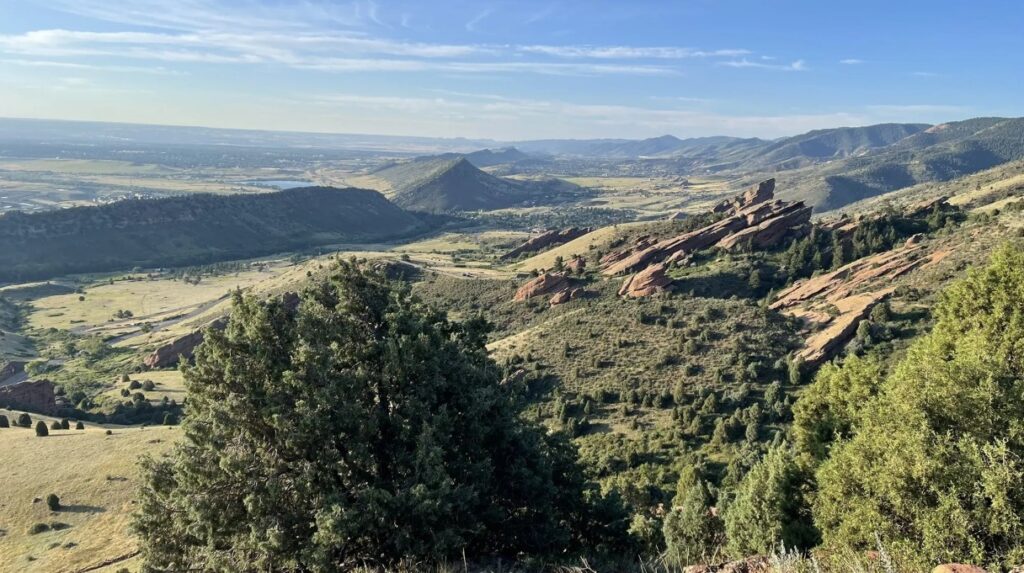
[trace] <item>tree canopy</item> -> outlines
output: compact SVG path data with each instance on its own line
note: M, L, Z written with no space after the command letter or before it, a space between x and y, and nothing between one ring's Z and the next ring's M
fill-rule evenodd
M486 326L480 319L457 323L418 302L404 285L389 282L383 275L343 261L330 279L308 287L295 306L280 298L267 300L236 294L229 325L223 332L209 331L193 365L183 369L189 396L183 439L166 459L144 461L146 479L136 523L147 569L334 571L356 563L385 564L404 559L439 560L463 556L548 554L573 548L577 543L600 544L614 519L596 514L601 498L585 484L568 441L526 421L484 346Z

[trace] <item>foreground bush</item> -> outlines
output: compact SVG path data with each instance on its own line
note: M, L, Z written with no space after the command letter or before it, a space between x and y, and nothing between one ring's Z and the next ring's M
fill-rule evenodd
M332 280L310 287L298 307L236 295L228 329L209 333L184 377L189 391L189 415L183 420L184 438L167 460L147 460L140 512L135 521L147 570L212 570L335 571L361 564L387 564L406 558L434 561L491 555L542 555L584 545L595 547L618 538L604 535L615 507L597 516L598 495L586 487L568 441L520 420L520 407L501 384L501 372L487 356L482 322L453 323L410 298L407 288L388 283L382 276L341 263Z
M931 333L918 341L880 386L877 396L860 405L850 440L839 442L816 474L820 490L813 507L815 519L830 545L872 548L877 534L884 543L931 563L961 561L1000 567L1013 567L1024 562L1024 322L1024 251L1008 247L995 254L989 267L975 271L949 289L935 309L936 325Z

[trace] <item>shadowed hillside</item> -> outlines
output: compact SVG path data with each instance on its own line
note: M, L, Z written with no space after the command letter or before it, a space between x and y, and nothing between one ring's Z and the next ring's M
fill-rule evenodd
M153 200L124 201L97 207L82 207L35 214L11 213L0 217L0 281L11 282L53 277L62 274L146 267L190 265L203 262L245 258L333 243L381 241L410 235L426 229L422 221L386 200L381 194L371 190L312 187L251 196L225 196L201 195Z

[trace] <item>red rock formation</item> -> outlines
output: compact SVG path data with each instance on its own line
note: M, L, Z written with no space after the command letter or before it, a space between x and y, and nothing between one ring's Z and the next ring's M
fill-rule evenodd
M716 246L728 250L763 248L774 246L795 227L805 225L810 222L812 208L804 206L803 202L784 204L769 218L726 237L719 241Z
M648 296L666 290L672 283L672 279L667 276L666 272L667 265L663 263L657 263L651 265L642 271L626 278L618 292L619 296L639 297Z
M774 198L775 183L775 179L771 178L752 186L742 194L730 199L724 201L715 206L711 211L715 213L725 213L738 211L760 203L768 201Z
M699 229L674 237L633 249L627 253L613 258L607 256L601 260L605 262L602 272L607 275L615 275L639 270L652 263L663 261L679 252L690 253L710 247L729 236L753 225L760 225L774 218L789 214L795 210L806 209L806 216L810 215L810 208L805 208L801 203L787 203L780 201L758 203L747 207L721 220ZM805 216L802 211L796 218L800 219ZM779 229L773 228L773 233ZM792 225L783 225L787 228Z
M504 260L513 259L524 253L533 253L541 251L557 245L566 243L582 236L590 232L591 228L582 228L572 227L564 230L551 230L529 239L521 245L502 255L500 258Z
M571 272L576 273L580 273L584 271L586 267L586 260L581 257L575 257L566 264L566 269Z
M940 564L933 569L931 573L987 573L985 569L974 565L954 563L948 563L944 564Z
M840 310L840 314L830 320L825 328L813 334L806 339L803 348L796 353L797 358L810 365L815 366L829 359L854 336L861 321L867 318L875 305L885 300L891 293L892 288L881 291L855 295L837 301L833 304Z
M520 287L516 292L513 298L516 301L523 301L538 296L553 294L566 289L569 287L569 281L564 275L555 273L544 273L529 281Z
M58 411L58 405L54 391L56 386L49 380L38 380L36 381L28 381L3 387L0 387L0 407L25 411L47 415L56 415Z
M144 365L152 369L173 367L177 365L182 357L189 361L193 358L195 350L204 339L204 328L178 338L156 349L144 359ZM221 330L226 327L227 319L221 318L210 323L207 327L216 330ZM298 296L290 297L285 294L285 305L293 304L297 306Z
M559 291L553 295L549 301L550 306L553 306L567 302L571 299L571 292L567 289Z
M573 282L565 274L557 273L544 273L522 285L515 293L513 300L518 301L523 301L534 297L552 295L548 302L552 306L559 305L582 296L586 293L582 287L574 286Z

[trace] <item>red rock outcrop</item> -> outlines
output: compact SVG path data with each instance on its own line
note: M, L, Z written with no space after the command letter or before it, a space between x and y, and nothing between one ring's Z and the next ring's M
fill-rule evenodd
M586 266L586 260L581 257L575 257L566 264L566 269L571 272L576 273L581 273L585 270Z
M840 311L839 316L830 317L825 328L811 335L806 339L803 347L794 356L809 365L818 365L832 357L839 350L854 336L861 321L868 317L875 305L885 300L891 294L892 289L849 296L833 303Z
M774 198L775 183L775 179L771 178L754 185L742 194L730 199L721 202L711 210L715 213L724 213L738 211L754 205L760 203L768 201Z
M58 405L55 393L55 386L49 379L23 382L6 386L0 388L0 406L11 409L22 410L47 415L56 415L58 411Z
M524 253L535 253L576 239L590 232L591 228L582 228L573 227L562 230L550 230L529 239L521 245L502 255L500 258L504 260L513 259Z
M948 563L944 564L940 564L933 569L931 573L987 573L985 569L974 565L955 563Z
M921 237L911 237L902 248L869 256L852 262L832 272L802 281L780 292L769 307L803 320L806 337L803 347L796 353L796 357L812 365L820 364L835 355L854 335L861 321L868 317L873 307L888 298L894 290L893 281L906 274L942 260L949 253L945 251L928 252Z
M156 349L143 360L145 366L152 369L173 367L177 365L182 357L189 361L193 358L195 349L204 341L204 328L180 337ZM216 330L221 330L226 327L227 319L221 318L210 323L207 327ZM298 305L298 296L290 297L285 294L285 304L288 305L290 300L292 304Z
M516 292L513 298L516 301L524 301L533 297L553 294L569 288L569 281L564 275L556 273L544 273L522 285Z
M711 247L730 236L753 226L762 230L764 242L778 241L788 228L810 216L811 208L804 207L802 203L788 203L780 201L770 201L757 203L746 207L723 219L699 229L653 243L645 243L615 257L607 256L601 260L604 264L602 271L606 276L637 271L652 263L663 261L681 252L685 254ZM770 224L771 219L783 217L777 226Z
M672 279L666 274L667 263L657 263L649 266L644 270L626 278L618 292L619 296L640 297L649 296L668 289L672 283Z
M810 222L812 208L804 206L802 202L781 205L778 211L773 216L724 238L717 243L717 247L727 250L732 250L770 247L776 245L795 227L803 226Z
M562 273L544 273L522 285L515 293L513 300L518 301L524 301L534 297L551 295L548 303L553 306L567 302L585 295L585 291L582 287L574 285L572 280Z

